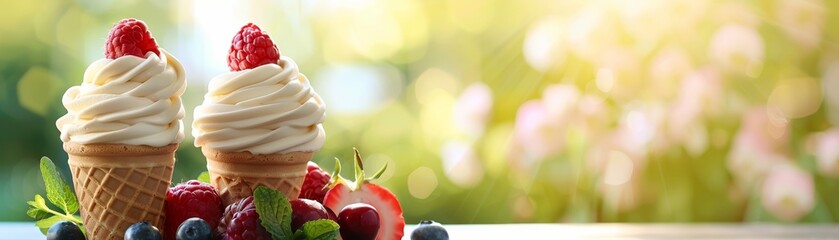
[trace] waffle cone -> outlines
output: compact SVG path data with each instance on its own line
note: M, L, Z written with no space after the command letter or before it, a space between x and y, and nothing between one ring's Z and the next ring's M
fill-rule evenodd
M162 147L114 144L82 144L65 143L64 148L70 157L68 161L73 177L73 181L81 208L81 216L87 232L87 238L96 240L123 239L125 230L134 223L146 221L155 226L162 232L164 231L164 204L167 190L170 185L175 160L174 153L179 144L173 144Z
M241 199L252 195L255 188L260 185L272 188L284 193L287 198L296 199L301 189L302 184L307 171L307 163L311 158L314 152L296 152L272 154L253 154L249 152L225 152L203 146L202 151L207 159L208 167L211 183L219 193L226 206Z

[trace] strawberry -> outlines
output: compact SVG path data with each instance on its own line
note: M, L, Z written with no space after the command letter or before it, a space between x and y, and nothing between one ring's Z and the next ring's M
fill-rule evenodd
M395 240L403 238L405 223L402 214L403 212L398 200L394 194L386 188L369 181L379 178L386 168L387 164L371 178L365 178L362 161L361 157L357 149L354 149L354 160L356 180L352 181L345 179L339 175L340 171L340 162L336 161L335 170L329 185L330 189L326 194L324 201L324 205L331 209L343 209L344 207L353 203L365 203L374 207L379 212L379 221L380 225L376 239L383 240Z

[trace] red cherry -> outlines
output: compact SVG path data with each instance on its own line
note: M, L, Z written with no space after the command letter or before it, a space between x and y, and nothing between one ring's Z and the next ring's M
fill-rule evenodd
M295 231L303 226L305 222L321 219L330 219L326 209L321 204L316 201L308 199L297 199L289 201L292 209L292 231Z
M330 220L335 221L337 223L338 218L337 217L337 216L331 208L325 207L325 210L326 208Z
M348 205L341 210L338 216L338 223L340 227L340 233L343 239L370 240L376 239L380 224L379 219L379 215L376 209L369 204L361 203L354 203Z

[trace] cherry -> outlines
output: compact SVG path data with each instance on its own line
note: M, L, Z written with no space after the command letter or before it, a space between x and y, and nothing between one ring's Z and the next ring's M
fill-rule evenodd
M337 223L338 218L336 214L335 214L333 210L327 207L325 207L326 209L330 220L335 221Z
M363 203L354 203L344 207L338 215L338 223L340 227L340 233L343 239L372 240L376 238L380 226L379 215L376 209L370 205Z
M318 202L313 200L305 199L297 199L289 201L292 209L292 231L296 231L303 226L305 222L321 219L330 219L326 209Z

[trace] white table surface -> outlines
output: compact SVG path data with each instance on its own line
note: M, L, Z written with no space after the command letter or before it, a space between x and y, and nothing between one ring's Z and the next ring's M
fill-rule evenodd
M839 225L826 224L820 225L791 225L769 224L608 224L503 224L481 225L463 225L451 224L445 225L451 239L572 239L839 239ZM0 240L41 240L45 238L31 222L0 222ZM412 224L406 227L404 239L410 239L410 233L415 225Z

